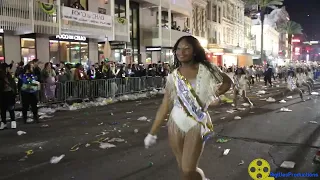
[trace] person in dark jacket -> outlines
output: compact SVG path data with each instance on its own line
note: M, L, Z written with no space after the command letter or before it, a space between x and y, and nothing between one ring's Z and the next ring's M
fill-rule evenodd
M29 109L30 105L33 113L33 117L35 122L39 123L38 118L38 106L37 108L38 100L38 94L40 87L40 82L37 81L37 76L34 75L33 68L31 63L30 63L25 66L25 71L24 73L20 75L18 83L18 88L21 95L22 111L24 123L27 123L27 113Z
M1 130L7 127L6 114L7 111L9 111L11 122L11 128L15 129L16 127L15 114L14 112L15 100L17 92L17 88L16 83L9 71L10 68L11 70L11 65L4 63L5 64L1 64L0 71L0 102L1 115L0 130Z

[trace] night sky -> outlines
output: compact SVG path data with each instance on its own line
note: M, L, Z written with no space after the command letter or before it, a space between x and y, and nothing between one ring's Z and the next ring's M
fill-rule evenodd
M303 31L307 36L308 40L320 40L320 0L285 0L284 3L289 14L291 20L301 24Z

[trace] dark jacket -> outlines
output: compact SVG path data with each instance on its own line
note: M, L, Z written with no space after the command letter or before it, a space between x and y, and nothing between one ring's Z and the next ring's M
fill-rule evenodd
M17 93L17 86L15 81L11 74L7 73L4 77L0 77L0 96L2 96L4 94L5 86L10 86L14 95L18 94ZM5 79L7 80L4 80Z

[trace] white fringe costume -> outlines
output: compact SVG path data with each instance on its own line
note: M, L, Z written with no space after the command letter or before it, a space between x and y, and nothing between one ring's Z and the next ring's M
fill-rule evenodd
M305 73L298 73L296 74L297 80L297 84L300 86L304 83L308 82L307 81L307 77Z
M172 73L168 75L167 80L166 87L168 91L169 89L170 95L170 100L173 101L173 107L171 111L169 119L168 126L173 126L177 134L178 133L182 133L183 136L191 129L195 127L199 128L199 133L201 128L200 124L190 117L187 114L179 102L175 85L175 76L177 72L176 68ZM203 65L199 63L199 68L197 76L193 81L189 82L192 86L198 96L202 104L208 103L212 103L207 101L213 101L212 97L215 97L216 92L218 87L218 83L222 83L222 78L219 73L219 70L216 66L217 72L216 77L221 77L221 79L215 79L212 75L210 71ZM207 114L207 120L203 123L211 122L210 114Z
M246 91L248 83L247 78L246 80L246 75L241 75L239 79L238 75L235 75L234 78L237 78L238 86L239 86L238 89L239 92L242 96L242 92L245 91Z

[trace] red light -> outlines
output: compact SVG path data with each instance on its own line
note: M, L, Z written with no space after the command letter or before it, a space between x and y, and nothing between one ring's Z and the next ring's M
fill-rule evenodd
M300 41L300 39L292 39L292 42L295 43L299 43Z

